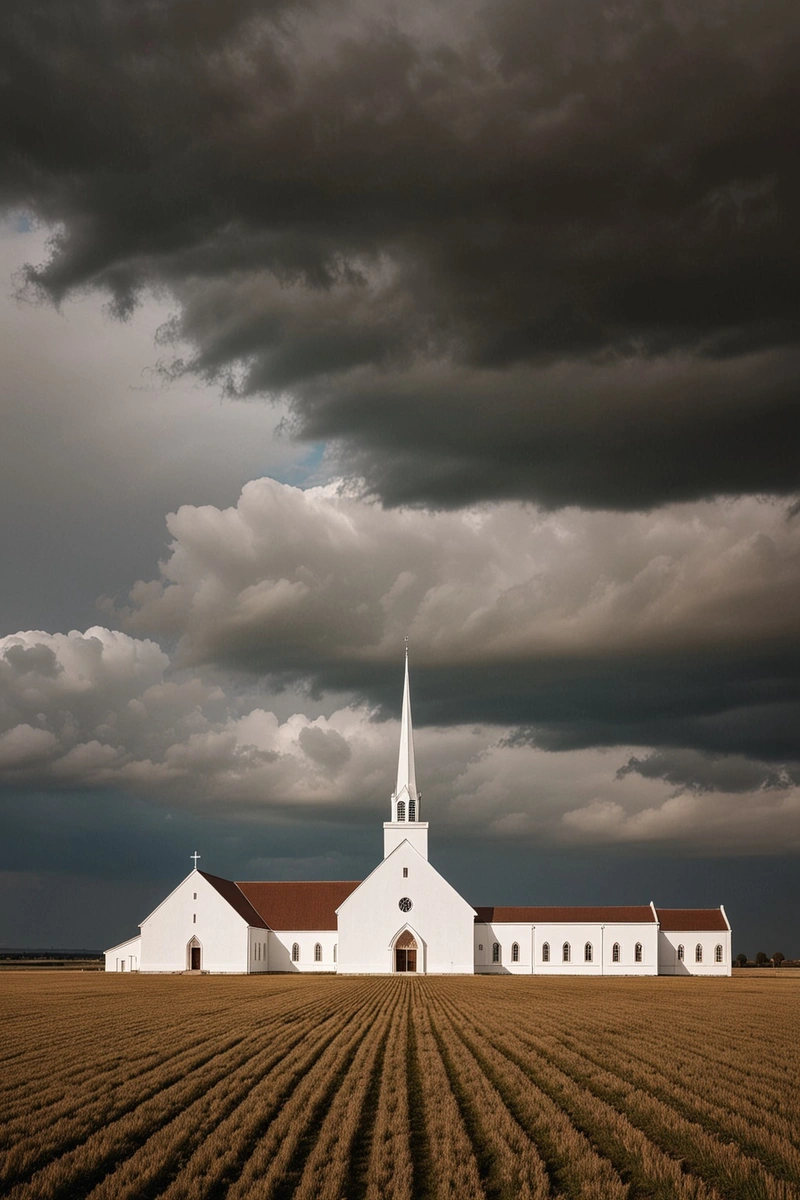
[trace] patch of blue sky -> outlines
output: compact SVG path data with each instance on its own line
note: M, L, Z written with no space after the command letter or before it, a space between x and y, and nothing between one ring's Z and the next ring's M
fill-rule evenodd
M303 490L329 482L334 472L330 469L332 465L327 458L328 444L324 442L316 442L311 444L304 455L295 461L287 463L278 470L271 470L266 473L279 482L303 489Z

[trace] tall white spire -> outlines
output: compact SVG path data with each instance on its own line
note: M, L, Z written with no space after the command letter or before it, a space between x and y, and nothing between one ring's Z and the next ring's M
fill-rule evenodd
M416 786L415 765L409 682L408 645L406 639L404 685L401 720L400 740L397 779L394 797L395 820L419 821L419 794ZM400 816L397 808L398 802L404 802L404 809L400 809Z
M428 853L428 824L421 820L420 806L421 796L417 791L410 696L408 653L408 641L406 637L404 686L402 706L399 755L396 787L391 799L391 820L384 823L384 858L388 858L400 845L407 843L427 861ZM403 875L404 880L409 874L407 866Z

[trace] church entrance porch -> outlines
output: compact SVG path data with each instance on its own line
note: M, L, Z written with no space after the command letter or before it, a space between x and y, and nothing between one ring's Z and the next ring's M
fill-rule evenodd
M417 942L411 933L406 930L397 940L395 944L395 972L417 972Z
M188 944L188 961L187 966L190 971L200 971L202 968L202 950L199 941L194 936Z

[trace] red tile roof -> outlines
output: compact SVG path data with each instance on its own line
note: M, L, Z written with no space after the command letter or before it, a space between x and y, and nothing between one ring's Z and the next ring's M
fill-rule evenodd
M268 927L263 919L250 902L242 893L235 882L215 876L203 871L198 871L203 878L212 885L215 889L249 925L261 928Z
M672 909L656 908L662 931L728 931L728 926L724 914L720 909Z
M336 910L359 885L360 881L269 881L265 882L239 882L235 884L270 929L277 930L337 930Z
M592 923L596 922L611 923L654 923L655 919L649 904L644 906L611 906L573 907L551 906L547 907L513 906L476 906L477 922L519 923Z

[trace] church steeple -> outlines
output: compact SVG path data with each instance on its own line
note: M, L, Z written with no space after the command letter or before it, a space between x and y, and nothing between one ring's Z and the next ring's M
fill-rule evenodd
M408 647L406 642L404 685L401 720L399 756L396 787L392 799L392 820L397 821L408 821L415 822L420 819L420 798L416 785L415 765L409 681Z
M384 851L385 857L403 841L408 841L427 859L427 823L421 821L420 803L421 795L417 789L410 696L408 650L406 638L404 683L400 732L400 742L396 786L391 798L391 820L384 824Z

